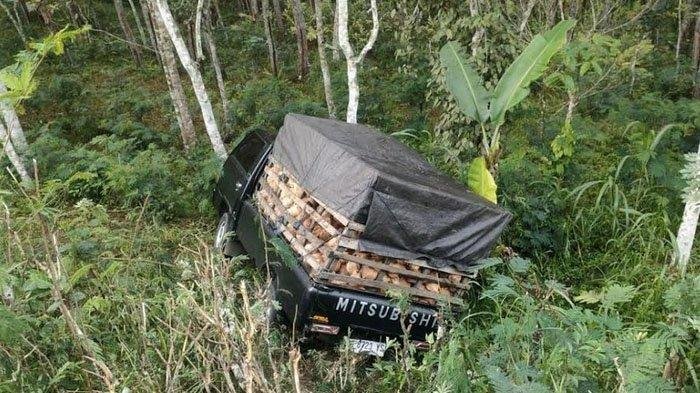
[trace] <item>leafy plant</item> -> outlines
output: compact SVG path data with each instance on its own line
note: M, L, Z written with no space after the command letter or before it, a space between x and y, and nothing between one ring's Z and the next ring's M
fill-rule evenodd
M446 70L446 84L464 114L478 122L481 132L481 152L492 175L496 173L498 161L501 152L500 141L501 127L505 121L505 113L522 101L530 92L529 85L541 76L551 58L565 44L567 32L574 26L575 22L570 20L564 20L545 33L536 35L517 58L506 69L492 92L486 90L480 77L468 63L462 54L463 50L457 42L449 42L443 46L440 52L441 61Z
M28 50L21 51L15 57L16 62L0 70L0 81L6 86L8 91L0 94L0 99L6 100L14 105L18 105L25 99L31 96L37 87L37 83L34 78L35 73L39 66L49 54L59 55L63 54L65 46L65 42L73 40L80 35L88 31L91 26L86 26L79 29L70 29L66 27L59 31L44 38L39 42L31 43Z

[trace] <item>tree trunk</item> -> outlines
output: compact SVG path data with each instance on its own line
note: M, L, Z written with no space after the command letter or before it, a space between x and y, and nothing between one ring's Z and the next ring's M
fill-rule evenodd
M278 75L277 56L275 44L273 40L272 32L271 28L269 6L269 0L262 0L262 8L264 27L266 38L267 45L268 49L268 57L270 64L271 70L274 75Z
M196 5L195 22L195 32L194 36L195 46L195 59L198 63L202 61L204 57L203 53L202 44L202 26L202 16L204 5L204 0L198 0Z
M227 158L227 152L221 137L214 115L211 103L201 75L187 48L169 8L165 0L155 0L158 17L162 21L165 28L183 66L187 72L190 79L201 110L205 127L215 153L223 160Z
M164 26L155 11L154 5L149 3L150 13L153 23L154 31L157 41L157 46L166 78L170 96L173 104L175 113L184 147L186 151L190 150L196 143L196 139L194 126L183 87L181 81L173 48Z
M333 97L330 74L328 64L326 59L325 50L323 26L323 20L321 0L316 0L314 6L316 25L317 44L319 55L319 61L323 79L325 97L330 118L336 118L336 111Z
M186 23L187 33L187 37L186 46L188 50L191 55L196 53L195 35L194 30L195 32L195 27L191 19L190 19L185 22Z
M254 20L257 19L258 11L258 4L257 0L249 0L250 8L250 13L251 15Z
M17 0L17 2L16 3L20 11L19 13L23 22L26 24L30 23L29 22L28 10L26 4L24 0Z
M206 23L206 27L204 33L204 38L206 42L212 65L214 69L222 105L222 128L225 128L229 118L228 105L228 100L225 87L224 77L222 69L214 39L211 33L212 26L211 25L211 20L207 16Z
M348 26L348 0L338 0L337 3L339 44L346 58L348 82L348 104L346 116L347 123L357 123L357 113L359 101L359 88L357 80L357 68L376 41L379 29L379 21L376 0L370 0L371 8L370 8L373 24L369 39L359 54L355 55L352 47L349 41Z
M141 49L136 42L135 38L125 14L122 2L122 0L114 0L114 4L119 22L130 50L135 62L138 66L142 66L142 54Z
M22 159L15 149L9 135L1 121L0 122L0 140L3 145L3 149L5 153L8 157L11 163L19 175L21 180L26 183L30 183L32 179L27 170L23 160Z
M141 40L141 41L144 46L149 46L148 41L142 24L141 21L140 15L136 8L133 0L128 0L137 26Z
M273 4L273 7L275 15L276 24L278 28L278 29L282 30L284 27L282 10L280 2L280 0L272 0Z
M216 15L216 24L221 27L225 26L224 25L219 3L219 0L213 0L212 2L214 11Z
M479 26L472 36L471 43L472 56L475 57L477 56L479 45L485 34L485 29ZM478 6L478 0L469 0L469 4L470 16L474 18L478 17L479 13Z
M151 45L154 49L155 54L156 52L156 57L159 63L162 61L158 47L154 30L154 19L149 11L148 0L140 0L140 3L144 20L149 37Z
M519 27L519 33L521 37L522 37L525 30L533 9L537 1L533 0L529 0L523 13L522 20Z
M19 119L14 108L10 106L10 104L4 101L0 101L0 112L2 112L2 119L8 131L15 150L21 157L23 161L27 161L29 150L27 141ZM5 85L0 80L0 95L1 95L7 92Z
M0 7L2 7L5 12L18 33L19 36L22 42L26 45L27 43L26 37L22 28L20 20L16 20L14 16L12 14L9 9L3 2L4 1L0 1Z
M338 27L339 22L338 19L338 13L336 7L333 7L333 0L330 0L331 9L333 10L333 14L334 16L333 20L332 41L332 57L335 62L340 59L339 50Z
M295 25L295 33L297 41L298 57L298 67L297 72L299 81L308 75L309 67L309 61L307 37L305 22L302 10L302 6L300 0L291 0L293 14Z
M694 29L694 34L693 55L692 59L693 69L695 72L694 95L694 98L700 99L700 12L696 17Z
M678 267L683 275L686 271L688 262L690 257L700 214L700 191L695 190L694 195L692 189L687 197L682 219L676 238L677 242L678 254L676 260ZM697 158L691 158L691 160L700 160L700 146L698 146ZM698 181L700 177L700 173L695 173L695 179L688 179L691 181ZM695 166L689 162L690 167Z

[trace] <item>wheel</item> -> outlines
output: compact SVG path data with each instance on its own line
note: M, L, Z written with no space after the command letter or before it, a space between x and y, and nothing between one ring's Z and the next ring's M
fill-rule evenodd
M214 242L214 249L224 253L225 251L227 240L226 236L229 231L229 213L225 212L221 216L216 230Z

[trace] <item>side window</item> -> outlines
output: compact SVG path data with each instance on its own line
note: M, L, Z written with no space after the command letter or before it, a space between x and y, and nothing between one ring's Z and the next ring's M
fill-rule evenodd
M238 144L231 155L243 171L248 174L253 170L262 151L265 145L264 141L255 133L251 133Z

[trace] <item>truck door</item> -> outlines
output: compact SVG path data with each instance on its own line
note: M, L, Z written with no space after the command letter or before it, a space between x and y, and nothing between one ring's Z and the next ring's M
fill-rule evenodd
M234 216L238 213L242 194L246 191L246 187L260 157L264 152L266 145L265 141L255 132L250 132L235 148L224 163L222 177L220 181L222 188L221 190Z

